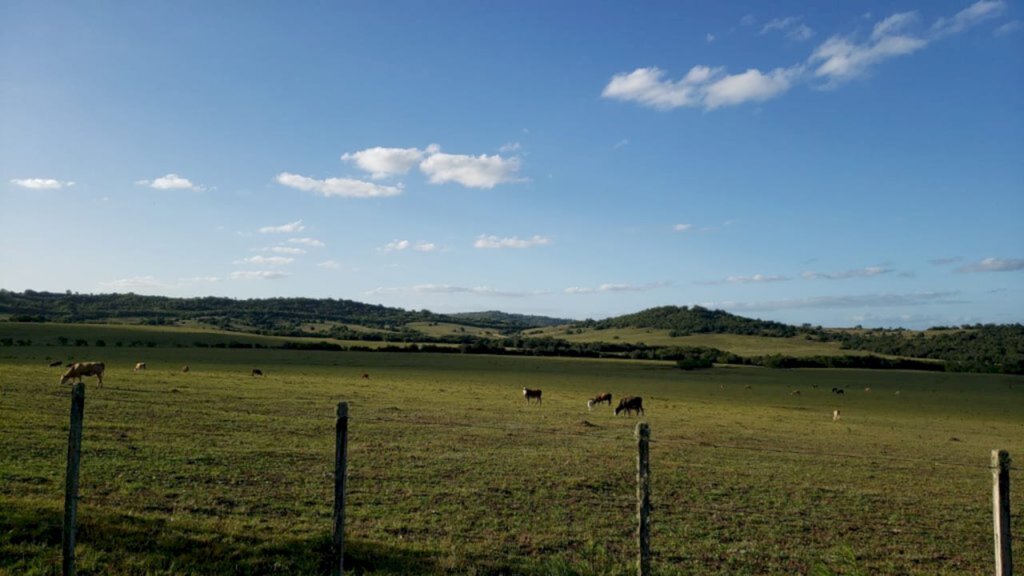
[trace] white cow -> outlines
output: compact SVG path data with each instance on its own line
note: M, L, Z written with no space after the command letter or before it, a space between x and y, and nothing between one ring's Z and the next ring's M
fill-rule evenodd
M81 382L84 376L96 376L98 380L99 385L102 386L103 380L103 374L106 366L100 362L79 362L71 365L70 368L61 376L60 384L65 384L76 378Z

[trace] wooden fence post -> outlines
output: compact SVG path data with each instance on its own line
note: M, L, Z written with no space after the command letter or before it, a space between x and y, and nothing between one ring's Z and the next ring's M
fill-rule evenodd
M70 419L66 473L65 503L62 541L63 563L63 576L72 576L76 575L75 560L75 546L77 527L77 506L79 486L79 470L80 464L85 392L85 385L80 382L73 385Z
M635 433L638 443L637 474L637 504L638 526L637 533L639 553L637 561L637 576L648 576L650 572L650 520L649 516L651 507L650 500L649 444L650 432L648 424L644 422L639 422L636 427Z
M992 450L993 492L993 512L995 555L995 576L1012 576L1013 572L1010 524L1010 496L1009 473L1011 461L1008 452L1004 450Z
M345 513L345 488L347 468L348 402L340 402L337 407L336 430L335 475L333 527L332 535L335 558L332 572L332 576L342 576L344 572L344 554L345 544L344 535Z

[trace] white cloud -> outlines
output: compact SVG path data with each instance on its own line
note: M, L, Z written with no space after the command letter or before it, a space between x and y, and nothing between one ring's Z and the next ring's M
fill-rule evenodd
M615 75L602 92L602 96L606 98L637 102L643 105L665 110L681 107L693 107L702 106L709 110L724 106L736 105L749 101L762 101L778 96L789 89L802 72L802 67L780 68L765 73L753 68L737 75L723 75L724 69L704 66L695 66L679 81L664 80L664 71L657 68L640 68L629 73Z
M257 255L235 262L235 264L243 264L266 265L273 266L286 265L292 263L295 259L290 257L276 256L267 257L259 255Z
M386 252L397 251L401 251L406 249L410 246L410 242L406 240L393 240L379 249L380 250Z
M528 248L542 245L546 245L550 243L550 239L539 235L535 235L531 238L527 239L521 239L514 237L501 238L494 235L480 235L474 243L474 247L479 248L495 249L504 248Z
M403 191L403 185L387 186L380 185L370 182L346 178L331 178L319 180L300 175L283 172L276 177L276 181L285 186L305 191L311 191L326 197L338 196L339 197L358 198L387 197L400 195Z
M166 284L156 279L154 276L137 276L126 278L118 279L106 282L101 282L100 285L114 290L139 290L158 289L167 288Z
M764 101L775 97L789 90L793 83L794 79L798 77L802 71L801 66L787 69L777 68L766 74L754 69L750 69L743 73L724 77L712 83L706 87L706 94L704 98L704 105L709 110L724 106L738 105L750 101Z
M675 82L662 79L666 72L656 67L638 68L632 72L615 74L602 91L602 97L612 99L636 102L643 105L664 110L685 107L698 106L702 100L701 87L709 78L720 73L721 69L714 69L704 66L694 66L683 79Z
M775 30L782 31L799 22L800 17L788 17L783 19L777 18L774 19L765 24L760 32L762 35Z
M266 280L282 279L288 277L288 274L280 271L236 271L231 274L232 279L248 280L259 279L268 279Z
M932 27L933 34L937 37L941 37L959 33L980 22L1000 15L1006 9L1006 3L1002 0L981 0L949 18L939 18Z
M800 274L803 278L812 280L816 279L841 280L856 278L864 278L877 276L892 273L892 269L876 266L871 266L860 269L856 269L835 273L822 273L811 271L807 271Z
M187 285L203 284L216 283L221 281L221 278L215 277L206 276L204 277L199 277L183 278L178 280L178 285L182 286Z
M310 247L324 247L325 243L321 241L311 238L306 237L302 238L292 238L288 240L289 243L307 246Z
M813 75L827 80L826 87L833 87L847 80L864 75L876 64L895 57L908 55L925 48L933 41L962 32L978 23L997 16L1005 10L1005 3L1001 0L981 0L949 18L940 18L935 21L928 34L914 34L907 30L917 24L918 16L916 12L909 12L893 14L875 24L870 39L859 43L847 38L833 36L817 48L809 58L809 62L818 64Z
M62 181L54 179L36 178L29 178L27 179L11 179L10 183L20 187L34 190L55 189L60 189L74 186L75 182L71 181Z
M814 50L809 59L809 63L818 63L813 75L828 80L827 87L833 87L844 81L861 76L872 66L893 57L910 54L925 47L928 41L910 36L888 35L875 38L868 42L858 44L845 38L832 37Z
M962 32L978 23L1002 14L1006 8L1005 0L981 0L951 17L938 19L927 33L914 33L910 30L919 18L915 12L896 13L876 22L868 39L860 41L849 35L834 35L815 48L804 62L767 71L751 68L739 74L726 75L722 67L694 66L681 80L666 79L664 71L656 67L637 68L633 71L615 74L601 92L604 98L627 101L662 110L684 107L702 107L706 110L775 98L789 91L796 83L816 79L823 81L823 88L834 88L846 81L865 75L873 66L892 58L908 55L923 49L935 40ZM815 33L796 16L769 21L760 32L783 31L793 40L807 40ZM995 33L1009 33L1019 27L1010 23L998 29ZM743 23L749 25L755 21L752 17L744 17Z
M774 311L790 309L823 308L865 308L926 305L931 304L964 304L963 300L954 299L958 292L926 292L906 294L876 294L817 297L755 302L738 302L730 301L715 303L705 303L706 307L737 311Z
M140 180L135 183L137 184L161 190L176 190L181 189L186 190L201 191L205 188L194 184L188 179L172 173L166 175L152 180Z
M1005 36L1013 33L1019 30L1024 26L1020 20L1013 20L1002 25L995 29L993 33L996 36Z
M714 34L710 33L707 33L705 38L707 43L711 43L714 42L715 38L716 38Z
M677 232L683 232L691 230L693 228L693 224L684 224L680 223L673 226L673 230Z
M525 292L500 290L484 286L472 287L466 287L443 284L423 284L404 288L377 288L364 293L368 295L376 295L400 293L437 294L465 294L494 297L517 298L522 298L546 295L548 292L540 291Z
M894 14L875 24L872 33L872 38L877 39L897 33L918 21L918 14L914 11Z
M518 142L510 142L503 145L498 150L503 153L511 153L516 152L522 149L522 145Z
M445 154L438 151L425 159L419 164L420 169L428 178L431 183L438 184L452 182L468 187L489 189L499 184L515 181L515 175L521 165L517 157L503 158L498 155L489 156L485 154L477 156Z
M423 252L433 252L438 250L438 247L433 243L420 241L415 244L407 240L396 240L398 239L392 241L377 250L385 252L402 251L410 248L416 251Z
M328 269L341 269L341 263L333 260L327 260L317 264L318 267Z
M770 275L756 274L751 276L731 276L727 278L727 282L732 283L761 283L787 281L790 279L784 276Z
M808 26L801 22L802 17L788 17L786 18L776 18L765 24L760 33L763 35L772 31L779 31L785 33L786 37L798 41L806 41L814 35L814 31Z
M267 248L263 250L279 254L301 255L306 253L306 250L300 248L281 246L276 246Z
M995 272L1024 270L1024 259L1014 258L1008 259L1004 259L989 257L978 262L966 265L957 269L956 272L964 273L985 272Z
M575 295L582 294L607 293L624 292L645 292L665 287L669 284L665 282L654 282L644 284L614 283L608 283L602 284L596 288L582 287L570 287L563 290L567 294L571 294Z
M259 233L292 233L304 231L306 227L302 224L302 220L297 221L278 226L270 226L259 228Z
M424 151L417 148L393 148L375 147L349 154L348 152L340 157L343 161L355 163L360 169L371 173L371 178L378 179L406 173L424 159Z

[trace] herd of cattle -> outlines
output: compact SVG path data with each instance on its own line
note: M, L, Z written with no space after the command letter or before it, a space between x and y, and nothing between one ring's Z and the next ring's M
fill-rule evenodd
M642 398L637 396L627 396L620 399L618 406L614 410L614 414L617 415L625 411L628 416L636 412L638 416L645 413L642 404ZM612 393L600 393L586 402L589 412L595 404L605 403L611 406L612 402ZM538 404L542 403L542 390L538 389L523 388L523 395L527 402L530 403L535 400Z
M64 365L67 369L60 379L60 384L66 384L76 379L81 382L85 376L95 376L102 388L105 364L101 362L75 362ZM645 414L641 396L626 396L621 398L614 411L615 416L625 412L627 416L635 413L637 416ZM586 401L588 411L592 411L594 405L603 403L612 406L612 394L603 392ZM542 404L542 390L538 389L523 388L523 396L528 404L534 402ZM133 372L145 371L147 367L145 362L137 362L134 367ZM260 377L264 375L261 369L253 368L250 374L254 377ZM831 393L838 395L844 395L845 391L840 388L832 388ZM833 421L838 421L841 417L840 412L837 408L833 413ZM49 363L50 367L62 366L62 360ZM184 365L181 371L185 373L190 371L189 365ZM798 395L800 390L793 390L790 395ZM362 379L369 379L369 375L363 372ZM870 392L871 388L865 388L865 392Z

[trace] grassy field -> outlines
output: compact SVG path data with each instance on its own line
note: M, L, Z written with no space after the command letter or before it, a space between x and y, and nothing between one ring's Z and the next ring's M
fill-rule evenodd
M554 327L527 331L527 335L535 337L547 336L582 343L597 342L641 344L652 346L699 346L712 347L746 357L779 354L800 357L821 355L825 356L838 355L861 355L867 352L840 349L838 342L822 342L809 340L802 336L786 338L778 338L730 334L700 334L677 337L669 336L669 330L646 328L621 328L601 330Z
M0 347L0 575L58 574L69 391L57 384L60 368L47 368L47 358L93 358L109 365L104 388L88 380L80 503L79 573L99 575L242 574L328 574L335 405L343 400L351 404L347 567L360 574L634 574L635 418L614 417L606 406L588 413L584 400L599 391L643 396L652 433L652 541L655 574L990 574L992 563L990 450L1005 447L1020 461L1024 453L1024 378L930 373L722 368L689 374L662 363L477 356L163 347L46 346L40 339L31 346ZM1013 472L1014 548L1022 551L1024 481ZM525 405L522 386L543 388L544 405ZM130 367L141 359L150 369L134 374ZM265 378L250 377L253 366L263 369ZM842 421L831 421L834 408L842 409ZM174 340L157 330L159 343Z

